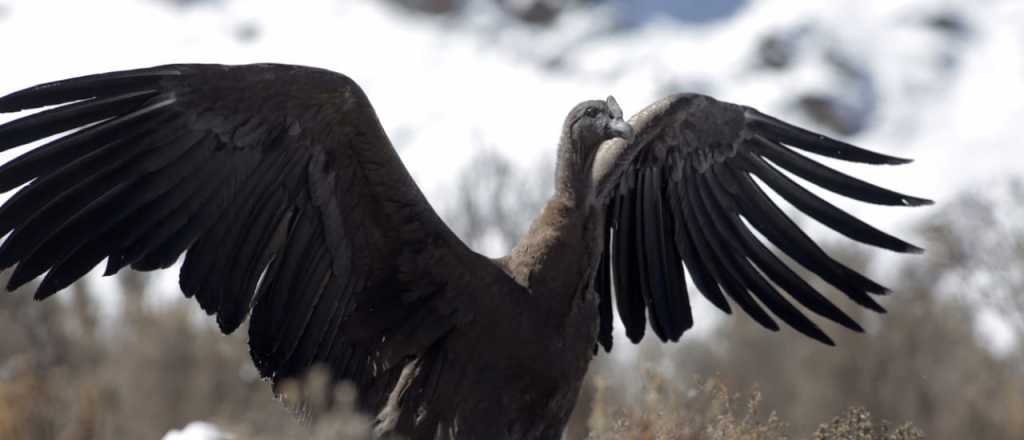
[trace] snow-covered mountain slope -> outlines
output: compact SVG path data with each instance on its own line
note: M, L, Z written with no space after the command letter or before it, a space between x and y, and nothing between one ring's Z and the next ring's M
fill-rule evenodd
M461 16L428 19L373 1L312 1L299 8L278 1L211 1L180 9L165 1L70 2L53 0L6 0L0 18L0 40L5 42L0 90L8 91L42 81L92 72L176 62L240 63L270 61L316 65L348 73L364 86L413 173L435 203L442 203L456 173L480 148L491 148L524 165L551 154L563 115L577 101L614 94L629 113L672 91L700 91L819 128L815 121L839 120L830 126L853 133L852 142L919 160L908 168L845 168L886 185L942 200L965 186L1024 171L1024 161L1015 157L1017 138L1012 133L1024 112L1024 4L1015 0L931 1L733 2L733 7L687 15L663 2L611 2L601 7L569 11L550 29L521 25L486 2L475 3ZM904 219L928 215L928 210L904 211L853 207L899 232Z

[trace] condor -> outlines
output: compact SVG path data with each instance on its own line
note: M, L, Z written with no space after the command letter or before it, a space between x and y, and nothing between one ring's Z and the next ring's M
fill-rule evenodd
M648 326L661 341L676 341L693 324L685 274L706 299L728 314L736 306L769 330L779 330L777 320L822 343L833 344L804 309L857 332L863 329L779 258L781 252L868 309L883 311L873 297L888 290L831 258L793 223L762 189L769 188L802 212L854 240L899 252L920 252L918 248L866 224L801 187L782 170L835 193L877 205L916 206L931 202L884 189L827 168L795 150L867 164L904 164L907 160L875 153L798 128L749 108L694 94L680 94L657 101L627 121L613 98L582 102L568 113L557 147L556 191L508 257L491 260L466 247L439 218L403 165L362 90L346 76L310 67L262 65L173 65L89 76L36 86L0 98L0 113L54 106L0 126L0 151L64 133L0 166L0 193L20 188L0 209L0 268L14 267L8 290L44 275L35 297L47 299L105 260L107 275L128 267L144 271L170 267L184 254L179 285L229 334L249 316L250 355L262 375L276 382L301 374L314 364L326 365L334 381L351 381L359 389L359 408L376 416L375 433L421 439L559 439L597 346L612 349L613 301L628 339L639 342Z

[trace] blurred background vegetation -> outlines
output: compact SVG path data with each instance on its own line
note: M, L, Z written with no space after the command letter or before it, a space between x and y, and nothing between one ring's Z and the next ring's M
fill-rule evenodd
M945 206L942 213L919 227L929 246L926 256L886 277L894 291L886 315L869 315L854 307L846 310L866 325L867 334L835 333L838 347L823 347L789 332L770 334L740 314L720 321L707 336L685 337L680 344L664 345L649 338L631 353L620 336L616 352L596 356L567 433L569 439L679 438L684 439L856 438L918 438L898 428L907 421L930 438L1012 439L1024 436L1024 322L1024 306L1018 293L1024 288L1024 228L997 221L999 208L979 194L969 194ZM272 394L250 363L243 331L226 337L188 301L152 301L149 275L129 272L116 276L119 308L106 312L96 304L95 283L80 282L59 299L35 304L29 291L16 292L0 300L0 435L2 439L58 439L157 438L194 420L208 420L240 438L304 438L316 433L325 438L365 427L366 420L343 409L304 424ZM504 240L513 240L542 199L522 200L523 193L504 189L542 186L543 178L531 182L506 170L500 159L488 156L461 178L465 188L453 206L464 217L455 225L470 243L481 246L493 227ZM1013 316L1013 345L997 352L978 330L979 311L989 307ZM872 254L831 245L830 250L855 267L867 271ZM1016 183L1010 188L1017 206L1024 206L1024 187ZM889 421L889 436L882 436L883 421ZM974 278L983 275L981 293ZM483 197L476 188L492 192Z
M1024 224L1024 183L1011 176L990 184L966 188L914 225L916 241L928 248L924 256L898 259L840 240L826 241L828 251L853 267L883 281L895 292L886 304L888 315L874 315L852 307L846 310L869 330L864 335L833 331L838 347L822 347L787 330L772 335L741 314L723 318L676 344L663 345L650 338L634 348L618 334L616 352L597 354L566 434L566 439L773 439L777 438L852 439L1024 439ZM364 438L368 421L342 405L316 417L294 418L294 412L276 399L249 361L244 330L226 337L189 301L158 296L151 274L121 273L113 283L81 282L56 299L34 304L28 288L0 299L0 439L154 439L196 420L208 420L235 438ZM550 192L552 161L518 165L482 144L476 156L458 172L446 203L437 207L461 237L477 249L509 249ZM816 126L843 135L854 135L868 128L881 103L862 97L874 84L863 68L835 53L828 62L846 78L852 95L803 94L794 101L800 114ZM556 27L563 11L621 2L594 0L494 0L510 19L541 28ZM808 29L793 29L757 37L757 63L763 70L787 69ZM747 2L738 0L715 2L682 1L660 9L682 22L714 19ZM470 0L386 0L423 20L450 19L464 12ZM949 12L927 14L928 26L953 35L969 32L962 16ZM235 29L239 40L258 41L260 27L248 24ZM291 396L319 383L315 374L305 382L285 386ZM183 9L219 0L159 0ZM621 16L624 27L646 9L638 7ZM998 321L999 345L983 328ZM342 387L340 402L351 400L351 390ZM0 1L0 20L11 9ZM556 56L549 66L561 68Z

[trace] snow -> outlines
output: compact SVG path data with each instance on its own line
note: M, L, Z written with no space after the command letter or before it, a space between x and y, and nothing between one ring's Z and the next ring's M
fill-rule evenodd
M214 425L210 423L201 421L195 421L190 423L180 430L172 430L163 436L161 440L227 440L232 437L226 434Z
M614 0L608 6L566 13L553 31L512 22L489 2L475 2L462 17L425 19L376 1L313 0L297 6L274 0L228 0L178 8L165 1L114 0L99 2L44 0L0 0L0 41L4 41L0 91L5 92L49 80L90 73L177 62L247 63L268 61L312 65L347 73L363 86L411 172L435 206L444 206L458 171L482 148L492 148L526 166L552 154L563 116L578 101L614 94L628 114L666 94L681 91L703 92L818 129L793 106L793 96L807 92L858 93L855 103L869 107L868 129L846 140L883 152L915 158L915 164L899 167L866 167L825 161L836 167L879 184L942 201L971 186L991 184L1024 173L1016 130L1024 115L1024 2L1017 0L732 1L702 10L654 0L637 3ZM761 36L795 28L814 35L801 41L792 66L783 70L757 68L755 54ZM912 239L911 224L935 213L937 208L899 209L876 207L824 196L887 230ZM949 11L963 17L966 32L943 32L925 24L929 15ZM853 79L834 63L837 55L857 67ZM176 293L175 275L168 272L163 290ZM892 268L890 256L881 256L878 265Z
M668 14L645 14L646 22L621 29L615 26L615 7L568 13L559 29L549 32L511 22L488 5L474 6L470 18L425 20L375 1L312 1L299 8L275 1L223 1L180 9L159 1L62 2L54 0L6 1L7 16L0 21L0 38L6 42L0 90L12 90L47 80L108 70L186 61L236 63L271 61L321 66L350 74L365 88L410 169L435 204L440 204L457 171L482 146L490 146L524 164L551 153L563 115L576 101L613 94L633 112L671 91L695 89L807 124L788 103L797 93L841 87L839 76L826 62L831 50L850 56L875 84L881 103L869 130L851 140L870 147L919 159L911 167L850 168L859 175L914 193L944 200L965 185L1024 170L1024 161L1004 160L1016 138L1009 133L1024 112L1021 96L1024 55L1020 23L1024 13L1019 2L989 0L987 8L960 8L968 18L971 34L955 42L922 25L919 11L936 9L934 1L814 2L752 2L724 18L712 10L713 20L696 25ZM784 71L757 70L752 65L758 37L777 30L807 25L820 35L801 51L795 66ZM868 214L885 226L906 224L897 221L929 212L881 209ZM957 67L945 69L937 65L947 57L958 58ZM251 44L238 35L246 28L255 35Z

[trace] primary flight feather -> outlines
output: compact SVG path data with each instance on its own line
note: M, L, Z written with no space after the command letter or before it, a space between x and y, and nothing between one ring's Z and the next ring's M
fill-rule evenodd
M824 166L793 149L855 162L896 165L909 161L872 152L790 125L752 109L693 94L672 95L651 105L626 122L615 99L584 101L569 112L559 139L555 194L508 256L493 261L471 250L443 223L406 170L360 87L344 75L303 66L263 65L173 65L88 76L35 86L0 98L0 113L55 106L0 125L0 151L63 134L0 166L0 193L18 189L0 209L0 268L14 267L7 287L10 291L43 275L35 298L53 296L105 260L107 275L123 269L152 270L169 267L184 255L179 284L228 333L249 318L250 352L260 373L276 382L299 375L315 364L326 364L334 381L350 380L359 388L359 408L376 416L375 434L397 433L414 439L560 438L596 344L612 349L613 300L629 340L640 341L648 325L662 341L677 340L693 324L685 274L711 303L729 314L734 304L767 329L780 329L776 319L819 342L833 343L803 309L858 332L861 327L801 277L748 229L748 224L783 253L866 308L884 311L871 296L887 292L882 286L834 260L801 231L762 190L766 186L804 213L854 240L899 252L920 252L918 248L869 225L809 192L780 169L832 192L869 203L914 206L931 202L877 187Z

